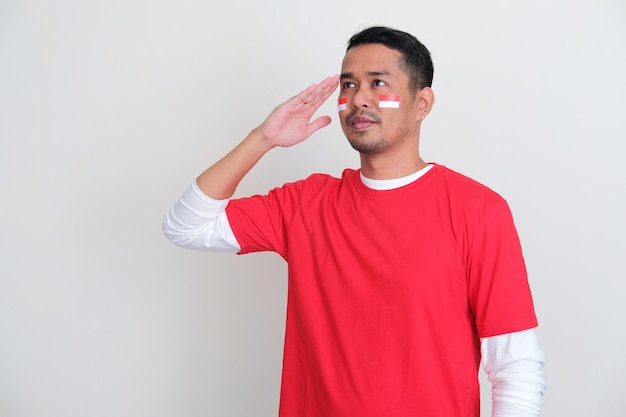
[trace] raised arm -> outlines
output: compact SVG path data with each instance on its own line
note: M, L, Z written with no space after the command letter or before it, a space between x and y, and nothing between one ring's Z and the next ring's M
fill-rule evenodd
M248 136L230 152L206 170L197 178L196 182L200 190L213 199L220 200L226 199L231 197L242 179L266 152L277 146L288 147L304 141L316 131L330 124L331 120L330 116L322 116L312 121L311 119L315 113L337 87L339 76L335 75L327 78L318 84L314 84L277 107L260 126L252 130Z

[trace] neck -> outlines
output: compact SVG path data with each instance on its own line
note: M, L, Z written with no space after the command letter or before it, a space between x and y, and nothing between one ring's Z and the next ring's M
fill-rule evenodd
M361 171L364 176L371 179L380 180L399 178L412 174L427 166L427 163L422 159L417 146L409 150L405 149L401 149L395 152L385 152L374 154L360 154Z

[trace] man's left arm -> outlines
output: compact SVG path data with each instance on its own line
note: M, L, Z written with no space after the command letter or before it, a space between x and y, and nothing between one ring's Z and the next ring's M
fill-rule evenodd
M539 346L536 328L484 338L481 339L481 348L483 367L492 386L492 417L540 417L544 391L546 387L546 378L544 368L544 355Z

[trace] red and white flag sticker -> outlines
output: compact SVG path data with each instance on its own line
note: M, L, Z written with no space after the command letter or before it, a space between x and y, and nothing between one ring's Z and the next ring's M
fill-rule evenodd
M393 108L398 109L399 107L400 102L399 95L380 95L379 98L379 108Z
M344 97L340 97L338 100L338 111L342 111L347 109L347 105L348 99Z

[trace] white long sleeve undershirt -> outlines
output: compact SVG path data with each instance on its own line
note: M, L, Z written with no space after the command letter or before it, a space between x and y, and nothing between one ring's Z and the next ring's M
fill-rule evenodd
M544 356L539 346L536 328L491 337L481 338L482 365L492 386L492 417L536 417L540 415L543 396L546 385L544 366ZM162 225L163 232L172 243L185 248L215 252L238 253L241 249L230 226L225 210L229 200L215 200L204 194L194 182L183 194L167 213ZM382 190L396 188L414 181L430 169L429 166L407 177L391 180L373 180L362 177L364 184L371 188Z

